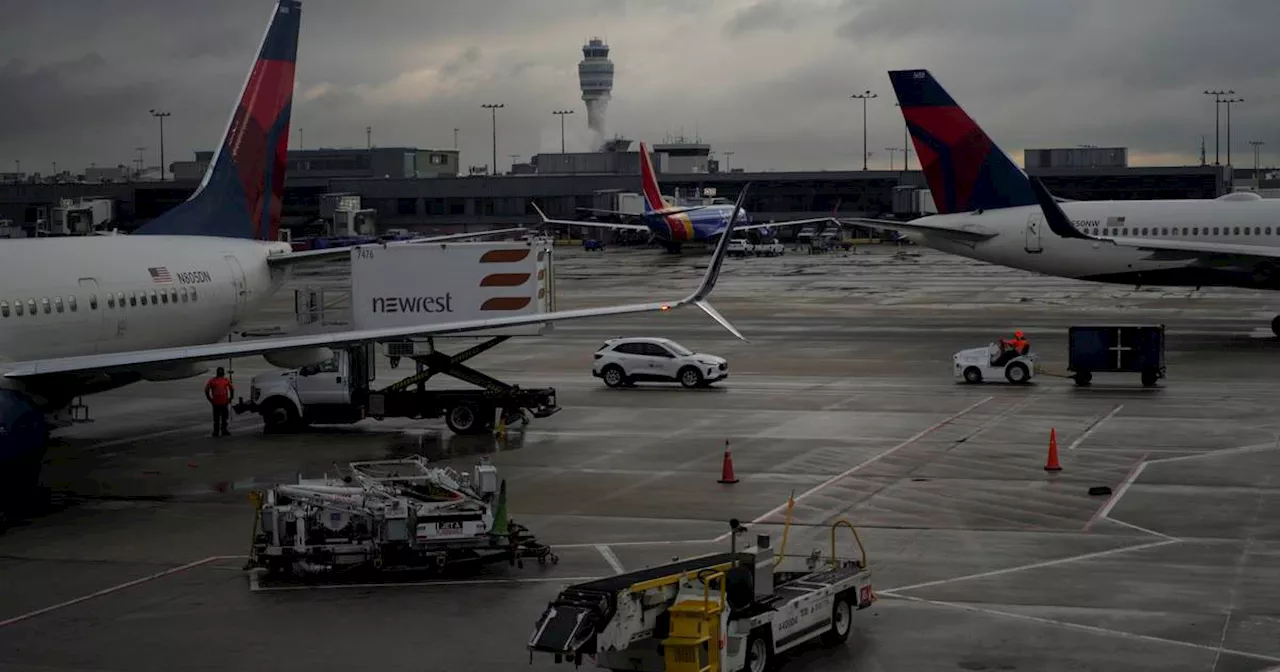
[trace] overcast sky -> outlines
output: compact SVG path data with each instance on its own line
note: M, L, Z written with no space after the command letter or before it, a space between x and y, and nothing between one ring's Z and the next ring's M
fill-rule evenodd
M1129 146L1132 164L1195 164L1202 134L1213 162L1215 108L1206 88L1234 89L1245 102L1232 106L1233 162L1252 166L1251 140L1267 141L1264 164L1280 146L1273 122L1280 111L1280 78L1269 49L1280 15L1276 0L609 0L305 0L290 146L331 146L365 146L365 126L373 126L373 144L450 148L457 127L464 166L491 162L490 116L480 105L497 101L499 167L541 151L559 151L559 124L552 109L575 109L568 121L570 149L586 150L590 138L575 71L585 39L600 35L610 44L617 71L606 131L653 143L670 133L697 134L718 153L732 150L731 166L755 170L844 169L861 167L861 104L848 95L869 89L881 96L868 102L871 167L888 168L889 148L902 146L903 128L885 71L928 67L1003 149L1020 162L1023 147ZM148 109L171 111L165 126L166 160L181 160L218 142L273 5L272 0L0 0L0 172L13 170L15 158L26 172L131 162L144 145L148 164L158 163L158 128Z

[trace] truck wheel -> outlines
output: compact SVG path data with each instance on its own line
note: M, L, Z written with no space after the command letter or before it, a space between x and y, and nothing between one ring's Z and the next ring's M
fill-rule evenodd
M1156 385L1158 380L1158 372L1149 370L1141 372L1141 382L1144 387L1152 387Z
M963 373L964 380L968 383L973 384L982 383L982 375L980 370L976 367L971 366L965 369Z
M1076 372L1074 378L1076 386L1086 386L1090 385L1092 378L1091 372L1086 371Z
M693 367L685 367L679 371L679 379L681 384L686 388L696 388L701 386L703 381L703 377L697 369Z
M627 380L624 372L621 367L612 364L605 367L602 373L602 378L607 387L615 388L623 386Z
M453 407L448 410L445 417L447 426L455 433L462 435L479 433L483 424L478 411L474 406L465 403Z
M773 648L767 630L759 630L749 635L746 654L746 669L750 672L767 672L773 668Z
M264 423L264 433L272 434L287 433L296 429L300 424L300 416L291 402L275 400L266 403L261 413Z
M1024 384L1029 381L1030 374L1029 369L1021 362L1015 362L1006 367L1005 374L1008 381L1013 384Z
M838 595L832 607L832 621L831 628L822 635L822 643L829 647L837 646L847 640L851 630L852 616L852 608L847 597Z

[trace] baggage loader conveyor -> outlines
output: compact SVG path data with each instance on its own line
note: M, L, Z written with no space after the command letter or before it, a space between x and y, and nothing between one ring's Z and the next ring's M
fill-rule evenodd
M836 527L848 526L862 549L855 528L845 520L832 525L831 557L823 559L819 550L808 556L785 556L786 533L776 556L767 535L758 535L757 544L741 552L713 553L574 585L564 589L542 614L528 643L531 660L534 652L554 654L556 661L581 664L583 655L593 657L597 667L613 670L657 672L712 672L769 669L776 655L818 638L831 647L843 642L851 631L853 613L874 603L870 571L864 550L859 560L842 560L835 555ZM746 529L731 520L731 541Z

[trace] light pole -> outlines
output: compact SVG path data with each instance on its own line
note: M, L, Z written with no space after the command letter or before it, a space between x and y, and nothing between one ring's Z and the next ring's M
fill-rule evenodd
M889 170L892 171L894 170L894 163L895 157L897 152L904 151L904 148L890 147L884 147L885 151L889 153L890 159L890 165ZM906 171L905 160L903 170Z
M878 94L874 94L870 90L866 90L862 93L852 95L851 98L862 100L863 108L863 138L864 162L863 169L865 172L868 168L867 165L868 156L867 147L867 100L878 97Z
M909 156L910 152L909 135L909 129L904 115L904 129L903 144L904 160L903 171L907 171L909 168ZM895 106L901 108L901 103L894 103Z
M372 126L366 126L366 140L367 150L371 150L372 146L371 141Z
M725 157L725 172L729 172L729 163L730 157L736 152L730 151L726 151L728 152L724 152Z
M1243 98L1222 99L1222 104L1226 105L1226 151L1227 165L1231 167L1231 104L1236 103L1243 102Z
M151 108L150 114L159 120L160 136L160 179L164 182L166 172L164 154L164 118L171 116L171 112L161 112Z
M504 104L482 104L482 108L491 109L492 125L493 151L492 166L490 173L492 175L497 175L496 142L496 110L504 107Z
M1262 141L1249 141L1249 144L1253 146L1254 158L1254 169L1253 173L1255 190L1260 189L1260 179L1259 175L1260 165L1260 148L1266 143Z
M457 150L458 148L458 134L460 129L454 127L453 131L454 143L454 149Z
M573 114L574 110L554 110L552 113L560 118L561 130L561 153L565 154L565 116Z
M1220 130L1220 118L1219 114L1220 110L1221 96L1234 94L1233 90L1224 91L1220 90L1205 90L1204 95L1214 95L1215 109L1215 165L1220 165L1220 154L1219 150Z

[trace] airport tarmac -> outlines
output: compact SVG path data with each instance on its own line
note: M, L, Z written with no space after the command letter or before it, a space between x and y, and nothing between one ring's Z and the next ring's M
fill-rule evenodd
M91 670L354 669L458 671L565 669L524 650L535 620L564 585L702 552L726 550L729 518L778 534L787 497L797 497L789 553L828 545L830 522L846 518L857 525L869 555L879 601L858 615L848 644L837 649L806 648L782 663L788 670L1262 670L1280 665L1280 427L1271 402L1280 391L1280 346L1268 329L1280 303L1275 294L1229 290L1175 291L1098 285L1041 277L911 248L906 256L884 247L848 254L729 260L711 302L751 340L739 343L696 309L562 324L549 337L505 344L472 362L509 383L556 386L562 411L496 443L490 437L452 437L440 422L385 421L264 438L252 417L232 418L232 438L212 439L199 380L146 383L89 399L95 421L62 432L44 476L60 507L0 535L0 668L17 672ZM491 568L472 578L407 585L289 588L251 584L241 570L252 524L247 491L349 461L419 452L464 469L488 453L508 481L513 516L558 550L559 565ZM951 378L950 355L1022 328L1048 370L1064 367L1069 324L1166 323L1169 376L1157 389L1142 389L1135 376L1098 374L1091 389L1045 375L1030 387L956 385ZM568 250L557 261L559 308L682 296L696 283L707 257L612 249L602 254ZM590 376L591 352L611 335L663 335L730 359L730 380L706 391L659 385L611 391ZM287 291L257 327L292 321L293 295ZM1050 430L1055 430L1064 471L1043 470ZM727 440L740 483L717 484ZM240 386L267 364L248 359L233 364ZM340 271L297 279L298 285L341 285ZM1094 485L1111 486L1111 496L1088 496Z

